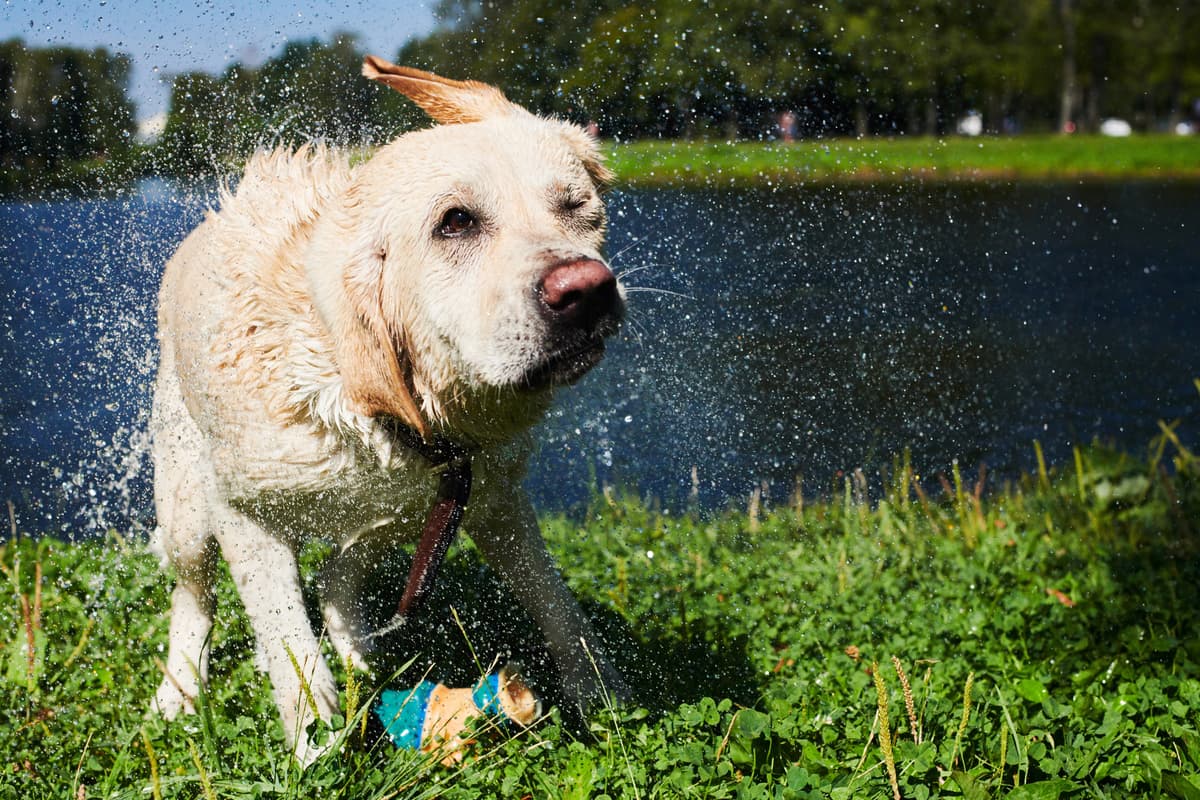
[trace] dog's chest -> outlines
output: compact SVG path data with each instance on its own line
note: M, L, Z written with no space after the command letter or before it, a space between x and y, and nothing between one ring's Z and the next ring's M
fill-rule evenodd
M287 532L298 538L324 538L341 543L365 531L385 526L394 528L396 538L406 539L418 536L423 519L435 497L439 478L437 470L415 454L399 454L383 464L357 453L338 458L336 453L323 461L319 470L313 470L311 465L304 471L308 479L305 483L286 486L260 484L233 503L271 529Z

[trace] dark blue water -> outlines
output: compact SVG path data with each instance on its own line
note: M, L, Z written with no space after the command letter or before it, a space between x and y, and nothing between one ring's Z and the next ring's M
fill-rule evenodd
M542 428L529 486L542 508L569 508L587 499L598 484L616 483L676 506L686 501L695 467L703 506L718 508L766 480L782 499L801 473L810 494L828 489L837 473L861 467L871 474L907 448L922 473L986 462L994 475L1010 476L1032 464L1034 438L1061 464L1075 445L1098 437L1139 450L1157 433L1157 419L1184 418L1184 430L1200 430L1200 397L1191 381L1200 375L1200 185L1191 182L1066 185L861 186L777 191L621 191L610 197L612 261L630 285L672 292L634 291L630 321L600 368L564 396ZM161 267L213 196L154 184L130 198L0 204L0 499L12 500L22 529L77 534L152 520L145 426L154 366L154 299Z
M203 194L185 194L163 184L147 184L143 193L129 198L0 203L0 357L4 378L0 383L0 499L12 501L24 531L80 533L115 527L121 531L150 518L151 499L145 431L156 359L154 302L161 270L174 248L203 215Z

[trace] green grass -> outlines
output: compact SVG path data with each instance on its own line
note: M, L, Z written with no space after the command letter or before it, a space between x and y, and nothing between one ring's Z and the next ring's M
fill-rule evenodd
M931 497L901 461L886 470L880 500L862 502L863 477L852 476L824 501L765 503L710 516L670 515L610 491L598 495L581 520L553 514L544 520L546 535L572 587L609 640L645 707L601 709L586 721L553 712L541 726L513 739L486 737L462 770L442 768L384 745L352 744L302 772L289 760L265 681L253 671L252 640L226 577L213 647L211 686L198 716L168 724L145 715L164 658L166 587L144 545L117 537L93 544L19 538L0 547L0 798L199 797L510 797L893 798L892 775L901 796L987 798L1200 797L1200 463L1164 425L1162 437L1136 458L1093 445L1070 462L1004 486L977 485L975 476L946 475ZM533 681L554 682L535 630L509 612L509 600L466 544L448 562L425 629L415 633L403 656L435 657L446 680L468 679L475 668L465 637L484 663L508 648L524 660ZM337 719L328 735L358 739L357 726ZM310 577L322 551L314 547L304 560Z
M621 184L639 186L672 185L709 186L861 180L899 180L913 178L955 180L1002 178L1021 179L1200 177L1200 137L1145 135L1122 139L1088 136L1027 135L1012 137L885 138L813 140L784 143L673 141L637 141L610 147L610 163Z

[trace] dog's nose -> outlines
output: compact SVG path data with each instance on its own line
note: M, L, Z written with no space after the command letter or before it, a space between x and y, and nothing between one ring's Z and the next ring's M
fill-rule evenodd
M601 319L618 314L620 301L616 278L610 269L601 261L594 259L580 259L559 264L548 270L539 283L539 294L548 316L561 323L587 330L593 329Z

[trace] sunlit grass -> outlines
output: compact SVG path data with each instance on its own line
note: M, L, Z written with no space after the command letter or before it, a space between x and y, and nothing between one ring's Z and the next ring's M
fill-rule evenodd
M1016 179L1200 177L1200 136L1142 135L1123 139L1089 136L1026 135L1010 137L917 137L809 140L785 143L686 141L635 141L609 147L610 163L622 184L632 185L684 185L709 186L861 180L1012 178Z
M351 684L341 717L317 734L339 743L304 772L290 759L265 679L253 672L253 642L227 576L219 584L220 615L212 646L211 681L197 716L168 724L144 714L158 681L168 596L150 553L121 537L77 544L20 536L0 548L0 798L125 797L680 797L914 798L941 797L1195 797L1200 787L1200 462L1166 423L1144 456L1095 446L1008 485L993 485L964 470L930 480L900 458L873 484L884 488L872 501L849 476L835 497L754 501L756 522L741 508L715 514L669 514L619 492L598 493L585 513L544 517L547 538L572 587L609 641L609 650L636 688L643 707L601 709L584 721L553 711L545 723L518 737L486 736L457 771L360 736L362 707L372 688ZM452 557L414 649L467 672L511 648L538 672L539 633L513 615L512 602L465 544ZM321 552L306 554L305 574L314 575Z

